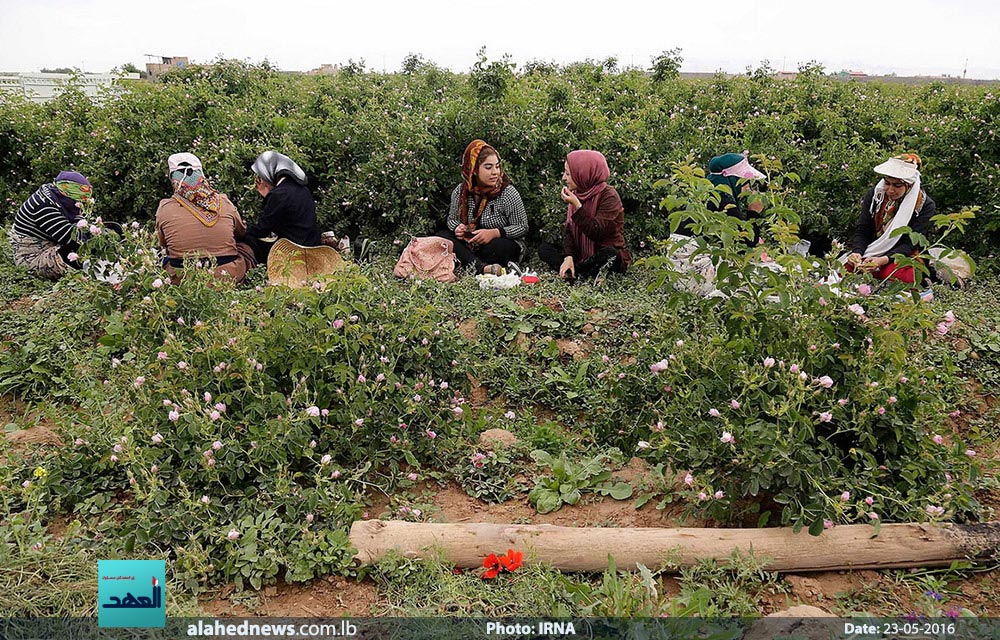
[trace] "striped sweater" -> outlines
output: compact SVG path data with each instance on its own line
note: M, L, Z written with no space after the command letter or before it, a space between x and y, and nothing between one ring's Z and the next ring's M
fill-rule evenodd
M71 240L74 223L78 216L71 220L57 200L53 192L57 188L52 184L44 184L22 204L15 216L13 228L18 233L54 243L60 245L65 245Z

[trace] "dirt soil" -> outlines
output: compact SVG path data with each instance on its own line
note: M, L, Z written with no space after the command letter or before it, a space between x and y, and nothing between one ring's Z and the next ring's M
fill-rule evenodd
M675 503L657 511L655 499L636 511L632 499L621 501L595 496L549 514L538 514L524 496L501 504L488 504L466 495L458 485L450 484L443 488L436 485L425 487L433 496L434 511L428 519L433 522L473 522L551 524L564 526L635 527L711 526L706 522L683 518L680 507ZM788 592L770 596L761 603L764 615L779 612L799 604L809 604L834 614L845 615L853 611L898 615L921 610L921 601L926 600L915 579L904 584L895 572L858 571L832 571L806 574L785 574L783 578ZM201 602L208 614L218 616L371 616L378 599L377 586L369 579L358 581L330 576L305 585L280 585L257 592L237 593L231 588ZM994 570L951 583L945 606L965 607L979 615L1000 616L1000 571ZM644 473L641 461L635 459L618 475L635 483ZM663 596L670 597L679 594L680 586L675 578L668 577L663 580ZM371 514L380 513L388 504L372 505Z

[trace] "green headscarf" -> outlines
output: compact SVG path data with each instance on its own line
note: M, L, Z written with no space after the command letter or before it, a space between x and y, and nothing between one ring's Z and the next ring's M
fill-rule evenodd
M86 203L90 201L92 197L92 189L91 185L81 184L77 182L68 180L61 180L54 183L60 192L77 202Z

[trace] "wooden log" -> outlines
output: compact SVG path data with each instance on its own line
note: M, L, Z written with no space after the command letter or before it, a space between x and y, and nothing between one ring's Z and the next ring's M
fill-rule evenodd
M946 566L956 560L972 560L990 557L1000 549L1000 522L968 525L944 524L884 524L876 537L872 525L838 525L815 538L804 529L795 534L790 528L735 529L707 528L580 528L545 525L516 525L481 523L444 524L367 520L354 522L349 539L358 551L356 558L363 564L375 564L393 548L405 557L441 557L458 567L478 567L489 553L505 553L509 547L524 553L526 562L542 562L562 571L597 572L607 568L609 554L620 569L633 569L638 562L653 569L667 566L678 569L694 565L700 560L712 558L723 561L737 549L767 560L767 568L774 571L797 572Z

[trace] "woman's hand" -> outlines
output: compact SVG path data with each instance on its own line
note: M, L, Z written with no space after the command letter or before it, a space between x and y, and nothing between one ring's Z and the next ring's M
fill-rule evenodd
M889 263L889 256L877 256L863 261L861 265L861 269L867 272L873 272L885 266Z
M847 264L857 267L861 262L863 257L860 253L854 252L848 256L847 260Z
M567 186L563 186L560 193L560 196L563 201L579 209L582 205L582 204L578 197Z
M561 265L559 271L559 276L564 279L570 278L575 279L575 268L574 261L572 256L566 256Z
M469 243L474 246L482 246L487 244L500 237L500 229L491 228L489 229L479 229L468 235Z
M457 238L461 239L465 239L468 232L468 228L466 224L460 223L456 228L454 232Z

